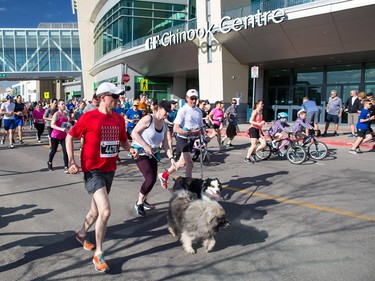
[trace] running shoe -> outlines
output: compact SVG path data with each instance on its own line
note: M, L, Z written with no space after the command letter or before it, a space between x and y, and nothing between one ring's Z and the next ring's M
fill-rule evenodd
M155 209L155 206L154 205L149 203L146 201L144 201L143 204L143 206L145 210L150 210Z
M39 140L38 135L38 133L34 134L36 135L36 139Z
M65 174L69 174L69 170L67 166L66 168L65 166L64 171Z
M47 162L47 164L48 170L53 171L53 167L51 162Z
M39 138L38 143L42 143L42 140L40 139Z
M164 177L164 173L159 173L158 176L159 179L162 187L165 189L167 189L168 188L167 183L168 177Z
M254 164L255 162L255 158L254 160L253 156L250 156L250 158L245 158L244 161L245 163L250 164Z
M355 150L351 149L350 148L349 153L350 153L355 155L359 153Z
M105 261L102 253L98 254L95 254L93 258L93 263L95 266L96 271L101 272L107 272L109 270L109 266L108 265Z
M1 141L1 145L4 145L5 141L4 139L1 139L0 143Z
M80 233L78 231L75 236L77 241L82 245L85 250L90 251L94 249L95 247L95 245L91 242L90 241L86 234L84 237L82 237L78 234Z
M356 148L355 151L358 153L362 153L362 150L360 148Z
M355 136L355 134L350 134L349 133L348 138L354 138Z
M219 150L220 148L220 151L222 151L226 149L226 146L220 146Z
M18 141L20 142L18 143L23 144L24 143L22 139Z
M334 132L333 136L337 136L340 135L336 132Z
M230 143L231 144L226 144L227 147L234 147L234 145Z
M145 213L144 206L141 204L138 205L137 202L134 207L137 213L140 217L145 217L146 215L146 211Z
M15 148L14 147L13 143L12 145L11 143L8 148L11 149Z

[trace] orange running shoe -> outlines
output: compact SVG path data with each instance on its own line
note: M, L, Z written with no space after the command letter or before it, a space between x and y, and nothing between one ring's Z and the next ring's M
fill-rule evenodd
M95 247L95 245L91 242L90 241L86 234L84 237L82 237L78 234L80 233L78 231L76 234L76 239L81 245L82 243L83 248L86 250L90 251L94 249Z
M95 266L96 271L101 272L105 272L109 270L109 267L105 261L102 253L94 255L93 259L93 263Z

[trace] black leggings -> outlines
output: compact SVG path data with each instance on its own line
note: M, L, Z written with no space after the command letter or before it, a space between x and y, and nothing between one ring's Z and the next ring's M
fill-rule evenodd
M145 180L144 181L142 185L140 190L141 194L145 195L146 196L149 194L153 187L156 181L157 177L157 173L158 167L157 160L154 158L150 158L147 156L140 156L136 161L137 166L143 175Z
M57 149L60 142L61 145L63 154L64 162L64 167L68 167L68 157L65 143L65 139L60 140L55 138L51 138L51 147L49 155L49 162L52 163L54 157L57 151Z
M34 123L34 125L37 131L37 136L39 141L41 139L41 135L43 134L45 128L45 124Z

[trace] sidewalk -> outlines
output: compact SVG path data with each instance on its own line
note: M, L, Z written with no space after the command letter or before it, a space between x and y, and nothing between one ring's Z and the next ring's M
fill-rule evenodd
M349 147L349 149L357 138L349 138L348 136L350 133L350 126L345 124L340 126L338 131L339 135L337 136L333 136L333 124L331 124L328 130L328 137L319 137L319 141L320 140L328 145L335 146ZM249 138L248 134L246 134L246 130L249 128L249 124L239 124L240 131L237 135L237 137L245 137ZM369 149L375 149L375 143L374 141L362 145L360 146ZM324 128L324 124L319 124L319 128L323 134ZM268 124L262 128L266 130L270 129L271 124ZM221 133L225 135L225 129L223 129Z

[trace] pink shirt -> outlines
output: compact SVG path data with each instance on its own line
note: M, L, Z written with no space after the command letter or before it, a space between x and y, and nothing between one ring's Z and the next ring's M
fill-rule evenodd
M224 114L223 110L216 108L212 110L213 114L212 118L214 123L215 124L219 126L220 126L223 121L224 115Z
M41 110L39 111L36 109L34 109L32 114L34 121L34 123L43 124L45 123L43 122L45 122L43 118L45 111L45 109L41 108Z
M254 122L259 123L263 121L263 116L261 114L257 114L254 120ZM253 127L257 129L261 129L262 127L261 125L257 125L251 124L251 127Z

